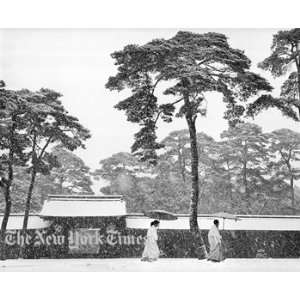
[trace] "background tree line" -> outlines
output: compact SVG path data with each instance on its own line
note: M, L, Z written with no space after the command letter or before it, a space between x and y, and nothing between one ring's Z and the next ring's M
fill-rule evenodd
M47 198L48 195L53 194L93 194L91 177L90 172L90 168L86 166L82 159L70 151L59 146L56 146L51 149L51 154L57 157L59 166L52 169L50 174L45 175L41 173L37 175L33 193L32 195L30 213L37 213L41 210L43 203ZM12 205L11 210L12 213L23 213L25 208L24 199L26 199L27 191L30 180L30 176L25 168L17 165L14 172L14 181L11 190ZM4 212L4 196L2 192L0 195L0 212Z
M199 159L199 213L215 213L221 211L227 211L238 214L294 214L299 207L300 191L295 182L299 179L300 139L300 134L287 129L282 129L264 134L259 126L249 123L242 123L222 132L220 141L216 141L204 133L197 133ZM99 169L95 171L95 175L107 181L107 185L100 190L106 194L123 194L127 202L127 207L130 212L141 212L148 209L164 209L179 213L188 213L191 188L191 156L188 130L172 131L162 142L165 146L160 152L156 166L142 162L132 154L121 152L101 161Z

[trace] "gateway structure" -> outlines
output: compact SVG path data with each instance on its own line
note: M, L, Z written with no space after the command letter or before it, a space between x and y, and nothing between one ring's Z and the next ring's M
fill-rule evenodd
M140 257L142 252L146 233L151 220L142 214L128 214L126 210L126 204L121 195L107 195L103 196L85 195L50 195L45 202L41 211L38 215L31 215L29 219L27 237L26 241L20 234L23 219L23 215L10 215L6 236L7 252L9 257L18 257L20 243L26 243L26 254L28 258L53 257ZM232 220L222 220L221 233L226 246L227 257L300 257L300 216L258 216L240 215L238 221ZM189 215L179 214L177 220L167 221L161 221L159 233L159 242L162 253L165 257L196 257L198 244L189 233ZM215 216L207 214L198 216L198 222L206 243L207 232L211 226Z

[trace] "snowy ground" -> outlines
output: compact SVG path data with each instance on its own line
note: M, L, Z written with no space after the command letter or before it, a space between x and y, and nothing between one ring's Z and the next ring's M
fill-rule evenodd
M256 271L300 271L300 259L228 259L220 263L214 263L203 260L200 261L195 259L160 259L159 261L151 263L147 262L142 262L138 259L130 259L122 258L120 259L49 259L27 260L20 259L16 260L9 260L0 262L0 271L69 271L119 271L123 272L142 271L150 272L154 271L169 271L173 272L182 271Z

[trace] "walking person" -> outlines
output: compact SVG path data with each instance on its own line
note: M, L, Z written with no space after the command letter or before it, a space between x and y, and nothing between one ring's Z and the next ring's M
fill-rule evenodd
M218 220L214 220L213 225L210 230L208 234L208 238L210 249L208 257L208 261L219 262L225 259L223 252L222 242L222 238L219 232L219 222Z
M158 237L157 230L159 227L159 223L161 223L157 220L155 220L150 223L150 227L147 232L147 236L145 244L145 247L142 256L142 261L146 261L150 262L155 261L159 258L160 251L157 244Z

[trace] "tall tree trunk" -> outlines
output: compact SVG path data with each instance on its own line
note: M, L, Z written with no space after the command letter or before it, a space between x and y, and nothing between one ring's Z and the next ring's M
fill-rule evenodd
M20 246L20 257L24 258L25 257L26 245L26 238L28 222L29 217L31 200L34 186L37 172L35 166L33 166L30 183L28 190L25 206L24 217L23 221L22 232L21 234L23 237L24 244Z
M190 207L190 219L189 217L190 230L193 238L196 243L195 247L197 248L197 254L198 258L202 259L207 257L207 253L203 238L199 229L198 222L197 217L198 219L198 213L199 191L199 182L198 165L199 159L198 155L197 138L195 122L196 122L196 116L193 116L190 106L189 97L186 93L184 96L185 106L187 111L185 115L188 126L190 138L191 154L191 171L192 187Z
M1 226L0 239L0 259L5 261L6 257L6 245L5 240L6 230L11 209L11 204L10 192L13 179L13 169L11 164L9 167L9 172L8 179L6 183L5 192L5 207L4 214Z
M60 194L63 194L64 188L63 190L64 177L62 176L60 176L59 180L59 184Z
M292 151L290 148L288 158L286 160L286 164L289 171L290 178L290 182L291 198L291 204L293 211L294 214L296 214L295 199L294 183L294 179L293 168L292 168L290 160L291 160ZM284 158L283 154L281 154L283 158Z
M23 223L21 235L23 237L23 241L24 241L23 245L20 245L20 251L19 256L23 258L25 257L26 245L26 240L28 222L30 209L31 200L36 176L37 172L37 164L39 160L37 156L36 152L37 134L35 133L33 137L32 149L31 156L32 166L30 183L28 189L27 196L25 204L25 208L24 215Z
M186 179L185 178L185 164L183 159L183 155L182 155L180 147L177 148L178 158L180 171L182 178L182 179L185 184Z
M6 241L5 243L6 229L7 225L11 209L11 202L10 198L7 199L9 200L5 199L5 207L4 214L1 226L0 241L0 260L5 260L6 258ZM7 196L9 197L11 196Z
M298 95L298 99L296 100L300 101L300 59L299 55L292 51L295 56L294 57L294 61L296 65L297 73L297 81ZM297 53L299 53L300 49L300 42L298 42L296 46ZM300 108L298 105L298 116L300 119Z
M296 100L300 101L300 67L297 63L297 79L298 95L298 99ZM298 116L300 119L300 107L298 107L298 112L299 116Z
M199 184L198 163L199 159L198 157L197 138L196 133L195 120L187 119L189 130L190 135L191 153L191 171L192 187L190 207L190 219L189 217L190 228L193 238L196 242L197 253L197 257L203 259L207 257L207 253L203 238L199 229L198 222L197 218L198 218L199 189Z
M229 188L230 205L232 210L233 211L236 205L237 204L233 202L233 198L232 185L231 178L230 165L228 161L226 161L227 169L227 177Z
M247 174L247 162L243 162L243 183L245 191L245 199L248 203L248 197L249 193L248 189Z
M250 196L248 184L248 180L247 175L248 177L247 170L247 163L248 159L247 156L248 152L248 148L246 143L245 141L244 149L244 153L243 170L243 184L245 189L244 196L244 200L247 204L248 212L250 212L249 209L251 206L250 200Z
M190 211L190 227L192 232L198 232L199 228L198 227L197 217L198 213L199 189L199 184L198 163L199 159L198 157L197 144L196 133L195 122L192 120L187 120L190 135L191 155L191 168L192 190L191 196Z
M291 204L295 215L296 206L295 208L295 199L294 184L294 178L292 174L290 180L291 196Z
M11 210L11 196L10 198L11 187L13 180L13 171L14 149L14 143L13 141L14 137L15 125L12 125L12 127L10 131L10 146L8 164L8 176L6 181L5 182L5 205L4 214L1 226L0 237L0 260L5 260L6 258L6 243L5 238L6 234L6 230Z

